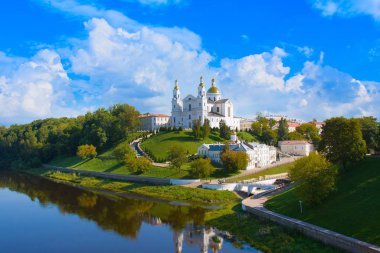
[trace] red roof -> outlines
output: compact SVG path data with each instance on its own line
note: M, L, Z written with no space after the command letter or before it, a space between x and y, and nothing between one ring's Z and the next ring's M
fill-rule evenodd
M301 125L298 123L292 122L288 122L288 127L297 127Z
M165 114L143 114L139 116L140 118L151 117L171 117Z
M306 144L310 144L309 142L300 140L287 140L283 141L280 141L280 145L291 145Z

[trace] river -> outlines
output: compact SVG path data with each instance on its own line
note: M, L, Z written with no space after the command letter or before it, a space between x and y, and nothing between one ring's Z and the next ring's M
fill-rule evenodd
M204 225L205 209L193 206L173 205L156 201L110 196L94 193L63 184L57 183L40 177L6 172L0 172L0 252L8 253L19 252L37 253L50 252L58 253L77 252L118 252L155 253L229 252L234 253L255 252L259 251L235 240L233 236L227 233Z

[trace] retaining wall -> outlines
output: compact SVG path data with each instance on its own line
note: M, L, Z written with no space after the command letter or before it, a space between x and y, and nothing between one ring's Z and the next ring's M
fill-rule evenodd
M243 210L247 211L253 214L263 218L268 219L277 223L284 226L298 230L302 233L306 235L322 242L329 245L354 253L380 253L380 247L340 234L330 230L295 219L270 211L263 207L250 207L245 205L243 200L242 206Z

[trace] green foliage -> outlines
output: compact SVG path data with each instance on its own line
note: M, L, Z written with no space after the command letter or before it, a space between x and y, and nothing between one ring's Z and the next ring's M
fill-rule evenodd
M230 129L222 119L219 124L219 129L220 137L226 140L229 140L230 139L231 131Z
M292 132L291 132L287 135L287 139L290 140L307 140L307 138L302 134L296 131Z
M380 158L372 157L368 157L356 165L358 169L345 171L339 175L337 182L336 190L328 198L324 200L322 205L314 206L310 207L304 206L303 213L300 213L299 200L297 189L294 188L274 197L267 201L265 206L271 210L279 213L305 221L364 241L380 245L380 235L379 231L380 223L380 201L376 201L380 198Z
M120 162L124 162L125 157L128 155L135 155L135 151L133 149L127 142L124 142L116 146L112 153L115 158Z
M221 160L225 169L230 172L237 172L244 169L248 166L249 159L248 155L244 152L234 151L226 151L221 154Z
M201 159L194 160L190 165L191 169L190 171L193 176L199 178L204 178L210 176L214 171L215 170L211 163L211 160L208 158L199 158Z
M374 117L364 117L360 118L357 118L358 122L359 122L363 137L366 143L367 148L376 150L380 147L379 145L378 138L380 135L380 125Z
M318 146L321 139L321 138L319 135L319 131L317 127L312 123L305 123L303 124L302 124L296 128L296 132L304 136L304 139L312 142L316 147Z
M274 121L272 120L269 121L267 118L263 117L259 114L257 116L257 121L252 123L252 127L251 134L259 141L268 145L273 145L278 142L277 141L277 132L272 129Z
M0 164L6 166L10 166L12 161L19 161L23 164L28 165L38 160L41 162L46 163L59 156L71 156L76 154L78 145L89 144L95 146L98 151L103 151L122 140L126 139L130 131L135 128L138 123L138 113L133 107L126 105L116 105L108 109L100 108L94 112L90 112L83 116L79 116L76 118L64 118L37 120L25 125L13 125L8 128L0 127Z
M363 159L365 156L367 150L365 141L363 140L360 126L357 120L353 119L347 119L343 117L336 118L332 118L326 121L321 135L322 139L320 145L320 149L322 153L326 156L328 160L332 162L343 166L343 168L347 168L348 165L351 165Z
M239 139L249 142L257 142L257 141L256 137L251 134L252 133L246 132L238 132L237 135L239 138Z
M175 144L170 147L168 153L168 157L172 167L178 170L180 170L182 166L186 161L187 163L186 151L183 146Z
M287 120L283 118L281 118L279 122L279 126L277 130L278 140L278 141L282 141L287 139L287 137L288 133L289 133Z
M147 159L144 157L135 157L135 155L127 154L125 157L124 161L129 171L134 172L141 174L146 172L150 170L153 167L151 162Z
M196 139L200 139L202 135L201 124L201 120L199 119L193 121L193 126L192 128L193 134Z
M201 130L202 130L202 137L203 139L207 139L209 136L211 131L210 122L207 118L206 120L205 118L204 123Z
M297 160L294 165L290 170L289 175L290 179L299 183L299 186L297 187L297 191L301 199L306 203L312 205L316 205L321 203L335 188L337 172L337 168L330 163L321 155L315 152L312 152L306 157Z
M96 149L97 148L92 145L84 144L86 145L83 145L79 146L77 152L77 156L84 160L86 159L90 159L95 158L97 154Z

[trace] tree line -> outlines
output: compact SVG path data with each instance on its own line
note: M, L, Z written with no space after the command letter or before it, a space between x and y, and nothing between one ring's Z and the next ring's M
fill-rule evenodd
M43 163L48 162L54 158L60 156L70 156L76 154L80 145L91 145L95 147L98 152L108 148L127 138L128 134L139 126L139 113L134 107L127 104L117 104L107 108L100 108L94 112L90 112L75 118L50 118L42 120L37 120L28 124L18 125L13 125L9 127L0 127L0 167L7 168L23 168L36 167Z

